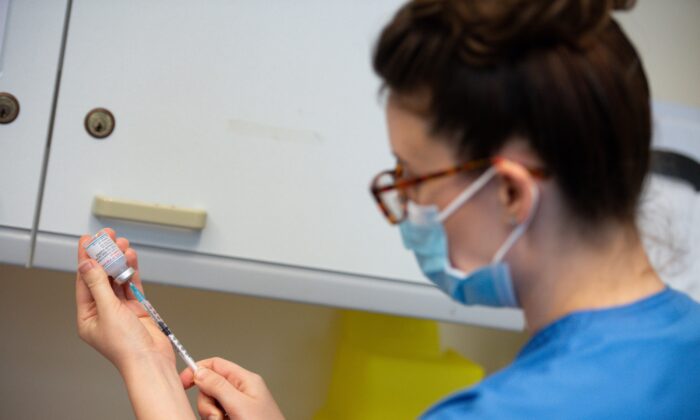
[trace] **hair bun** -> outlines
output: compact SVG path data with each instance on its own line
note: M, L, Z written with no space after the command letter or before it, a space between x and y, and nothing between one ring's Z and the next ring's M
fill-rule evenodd
M539 48L563 44L582 47L586 45L587 41L610 23L612 10L633 8L635 0L426 0L414 2L413 12L415 19L439 19L451 29L450 38L458 49L462 59L471 64L487 64L497 58Z

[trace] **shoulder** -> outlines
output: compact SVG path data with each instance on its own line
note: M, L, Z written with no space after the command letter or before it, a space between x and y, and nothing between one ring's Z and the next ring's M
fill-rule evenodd
M423 415L421 419L430 420L500 418L538 418L555 416L559 412L548 401L556 400L550 391L557 388L552 380L542 373L531 369L525 369L516 365L512 365L504 370L488 378L473 388L459 392L449 396L435 405Z
M697 397L700 387L696 382L700 369L699 357L695 356L695 366L690 367L688 361L674 364L655 363L656 358L639 356L643 352L622 352L611 350L615 355L609 358L596 356L596 351L579 359L566 357L543 362L536 366L513 366L487 379L476 387L456 393L444 399L427 411L422 418L428 420L501 418L518 419L547 418L653 418L692 418L700 413L700 401ZM658 389L666 389L665 396L659 400Z
M700 373L700 305L681 293L673 291L664 303L665 309L661 312L646 307L654 313L653 319L645 320L639 311L632 313L624 312L602 318L594 314L595 322L588 316L570 318L549 331L549 337L535 337L512 365L488 378L475 387L449 396L426 412L423 418L431 420L478 418L581 418L646 417L657 414L661 417L691 418L700 414L700 385L697 381ZM664 398L658 399L658 389L665 389Z
M685 293L674 289L669 289L669 291L672 295L672 301L676 308L678 313L685 319L692 323L697 323L700 319L700 303L689 296Z

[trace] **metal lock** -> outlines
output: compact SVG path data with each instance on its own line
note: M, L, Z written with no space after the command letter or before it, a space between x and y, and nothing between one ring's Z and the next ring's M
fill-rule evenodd
M85 119L85 127L88 133L93 137L99 139L105 138L113 132L115 125L115 120L113 115L109 110L102 108L95 108L88 113Z
M20 108L19 103L15 97L11 94L4 92L0 92L0 124L8 124L14 121L17 117L19 113Z

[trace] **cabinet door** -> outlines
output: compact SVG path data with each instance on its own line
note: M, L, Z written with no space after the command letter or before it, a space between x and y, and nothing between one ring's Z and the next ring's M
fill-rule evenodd
M423 283L411 255L404 250L397 231L384 222L367 189L373 174L394 164L388 146L378 80L371 71L370 52L380 29L401 2L330 2L311 0L298 2L164 1L137 1L75 0L73 6L41 219L40 231L76 235L110 225L137 243L193 252ZM90 210L97 195L207 211L207 226L200 232L95 218ZM86 113L97 107L107 108L115 117L114 133L103 139L92 138L85 130Z
M13 121L0 124L0 262L25 263L29 254L29 239L37 203L45 148L47 140L66 10L66 0L0 0L0 93L12 95L20 109ZM0 118L10 118L11 108L9 96L4 96L0 101Z

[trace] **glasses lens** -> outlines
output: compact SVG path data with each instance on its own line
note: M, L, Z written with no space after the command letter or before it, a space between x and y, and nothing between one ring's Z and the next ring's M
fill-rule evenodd
M379 199L383 206L390 215L391 218L395 221L401 221L405 216L406 198L405 193L398 189L393 188L379 194ZM393 173L386 173L377 178L376 187L380 189L383 187L394 185L396 181L395 177Z

